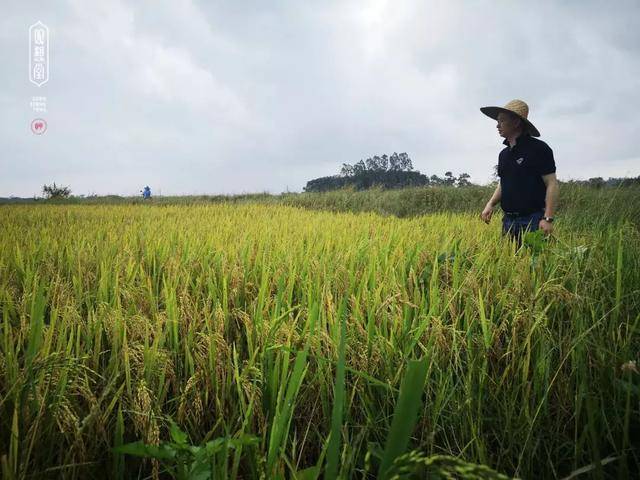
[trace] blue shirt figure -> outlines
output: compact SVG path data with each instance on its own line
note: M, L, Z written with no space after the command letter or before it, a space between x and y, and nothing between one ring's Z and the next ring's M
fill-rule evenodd
M144 200L145 199L149 199L151 196L151 191L149 186L145 186L143 192L142 192Z

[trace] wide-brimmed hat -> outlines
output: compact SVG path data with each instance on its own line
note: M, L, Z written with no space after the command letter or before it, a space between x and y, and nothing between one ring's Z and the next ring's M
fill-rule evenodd
M539 137L540 134L536 127L528 120L529 107L523 100L515 99L508 102L504 107L492 106L482 107L480 108L481 112L493 119L497 120L498 114L501 112L509 112L516 115L523 120L529 133L535 137Z

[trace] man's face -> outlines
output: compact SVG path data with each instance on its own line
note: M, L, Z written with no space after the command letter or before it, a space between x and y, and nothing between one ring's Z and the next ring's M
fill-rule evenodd
M510 137L514 135L519 132L520 126L520 119L513 115L509 114L505 112L499 112L497 119L497 128L499 133L502 137L506 138Z

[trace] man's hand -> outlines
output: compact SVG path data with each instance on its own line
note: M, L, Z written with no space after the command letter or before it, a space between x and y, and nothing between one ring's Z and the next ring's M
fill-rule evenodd
M501 197L501 186L499 182L491 198L487 203L484 209L481 214L481 218L485 223L489 224L492 216L494 206L500 203Z
M539 223L539 228L544 231L545 236L546 235L550 235L551 234L553 230L553 226L551 222L547 222L546 220L542 219Z
M490 222L492 215L493 211L493 207L489 204L487 204L481 214L481 218L484 222L488 224Z

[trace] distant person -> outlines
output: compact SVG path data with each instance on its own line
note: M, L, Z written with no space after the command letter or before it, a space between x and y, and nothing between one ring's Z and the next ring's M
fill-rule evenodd
M142 192L143 198L146 199L150 199L151 197L151 190L149 186L145 186Z
M502 225L502 233L509 236L521 246L523 232L542 229L547 236L553 231L553 217L557 202L559 188L556 176L556 168L552 150L545 142L533 137L539 137L540 133L528 119L529 106L523 101L515 99L510 101L503 107L490 106L479 108L484 114L496 120L499 135L506 139L502 142L507 146L499 153L497 173L500 179L499 184L481 214L481 219L488 224L491 219L494 208L499 202L504 213Z

